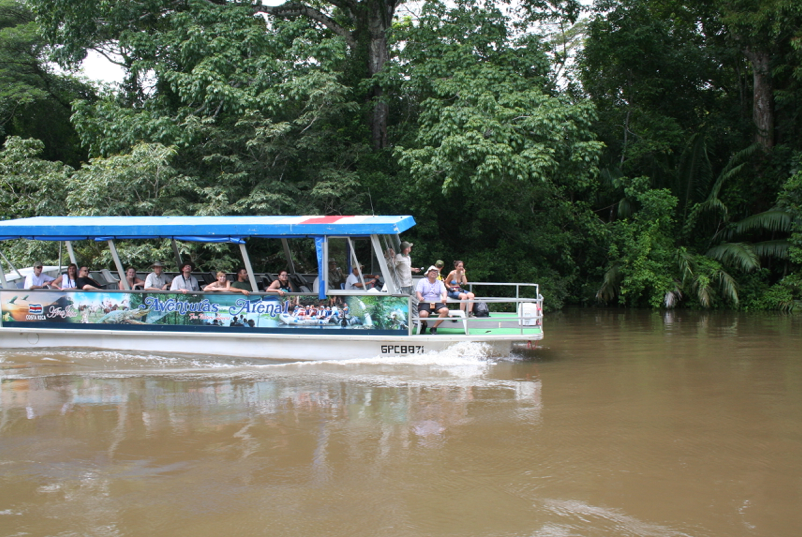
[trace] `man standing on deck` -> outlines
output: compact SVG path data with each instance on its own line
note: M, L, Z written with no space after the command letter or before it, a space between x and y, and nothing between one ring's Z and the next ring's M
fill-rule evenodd
M163 266L160 262L156 261L150 267L154 270L146 277L145 286L145 290L150 291L160 291L167 290L170 284L169 278L162 274Z
M24 283L24 289L39 289L50 288L54 278L46 274L42 274L43 269L43 265L40 261L34 264L33 273L26 276Z
M180 266L181 274L174 278L170 287L171 291L180 291L185 294L188 292L196 292L200 291L199 285L197 280L191 273L193 269L193 263L187 262Z
M405 241L400 244L401 252L396 255L392 248L388 249L387 261L390 266L394 267L400 289L399 290L400 293L411 295L413 294L413 287L412 272L419 273L420 269L416 268L412 268L410 254L413 244Z
M431 334L436 334L438 326L443 322L442 319L448 316L448 309L446 305L447 292L443 282L437 279L439 272L438 268L433 265L428 268L425 278L420 280L417 285L416 292L417 300L419 301L418 308L419 315L423 322L420 332L422 335L426 332L427 323L424 319L428 318L432 313L436 313L441 319L431 327Z
M240 268L237 273L237 280L231 283L230 287L243 290L249 292L253 292L253 288L248 280L248 274L246 268Z

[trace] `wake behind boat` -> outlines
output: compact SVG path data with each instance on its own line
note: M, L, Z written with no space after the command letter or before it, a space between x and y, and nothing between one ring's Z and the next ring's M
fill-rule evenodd
M385 260L387 250L400 251L401 234L416 224L411 216L354 216L236 217L41 217L0 222L0 240L18 239L64 241L72 262L76 262L72 244L78 240L107 241L119 279L106 269L103 289L95 291L46 289L24 290L8 281L0 264L0 348L87 348L301 360L328 360L416 354L443 350L462 341L486 342L495 353L508 354L513 346L530 346L542 337L542 301L537 284L485 282L468 284L478 300L491 305L488 317L467 317L457 301L449 301L449 318L440 326L437 335L422 335L414 299L401 292L398 277ZM253 293L196 292L184 293L116 289L125 276L114 241L166 239L172 239L177 267L182 264L177 241L238 243ZM275 274L254 272L245 246L263 240L280 241L297 290L280 294L266 291ZM366 263L384 284L382 290L346 290L330 283L329 262L336 255L345 257L348 270ZM317 271L303 274L295 270L289 242L303 246L314 242ZM360 288L367 289L369 283L359 271ZM493 296L479 296L482 289Z

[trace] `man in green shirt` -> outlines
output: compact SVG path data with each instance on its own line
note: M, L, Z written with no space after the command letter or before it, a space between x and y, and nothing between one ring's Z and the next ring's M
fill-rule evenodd
M246 268L240 268L237 273L237 281L231 283L230 287L241 289L251 292L253 292L253 289L248 280L248 274Z

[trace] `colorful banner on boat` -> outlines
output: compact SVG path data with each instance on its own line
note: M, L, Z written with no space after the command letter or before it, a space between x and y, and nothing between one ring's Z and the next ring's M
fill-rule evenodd
M171 330L226 329L269 331L296 329L364 330L382 333L408 330L408 300L404 297L396 297L372 293L358 296L328 296L322 299L312 295L279 297L274 295L144 293L105 291L20 291L0 291L0 308L3 326L42 326L86 328L89 324L101 328L118 328Z

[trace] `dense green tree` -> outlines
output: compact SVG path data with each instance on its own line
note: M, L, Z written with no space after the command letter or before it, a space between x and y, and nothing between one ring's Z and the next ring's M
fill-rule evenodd
M76 167L85 156L70 120L70 102L76 98L86 99L91 98L92 92L89 86L68 75L54 73L47 62L48 48L40 35L32 13L25 4L16 0L0 0L0 142L7 136L34 137L44 142L43 156L47 159L65 161Z

